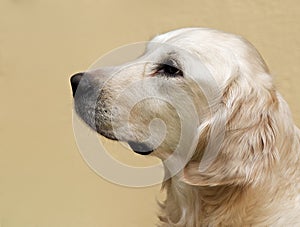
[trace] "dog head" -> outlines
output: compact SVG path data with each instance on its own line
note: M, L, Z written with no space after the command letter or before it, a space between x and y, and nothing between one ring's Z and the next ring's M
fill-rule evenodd
M143 154L151 154L163 159L173 154L174 150L178 150L178 154L190 155L184 151L196 138L197 142L195 150L188 158L182 176L182 180L189 184L200 185L214 185L249 182L259 178L259 173L265 172L278 160L277 135L281 129L280 116L289 113L280 111L278 96L274 89L268 69L260 55L252 45L241 37L209 29L189 28L174 31L155 37L148 45L144 54L134 61L118 66L101 68L74 75L71 80L75 102L75 109L79 116L92 128L100 134L110 139L127 142L136 153ZM210 163L200 172L199 165L204 158Z

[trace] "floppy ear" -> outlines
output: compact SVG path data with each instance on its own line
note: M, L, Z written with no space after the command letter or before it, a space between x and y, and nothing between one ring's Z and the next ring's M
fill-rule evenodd
M214 114L214 119L220 119L226 113L224 137L220 144L218 153L207 168L203 170L199 169L201 163L201 159L206 154L198 155L206 151L209 157L210 152L217 152L213 150L203 150L203 145L198 146L195 156L187 165L183 172L182 181L192 185L206 186L210 186L230 184L244 184L257 182L271 172L279 157L276 145L276 139L278 136L278 121L283 117L279 115L278 107L279 108L278 100L269 75L263 74L260 79L265 81L264 85L255 84L252 78L247 78L239 76L235 78L227 84L222 95L222 100L218 109ZM212 128L218 127L216 121L212 120L206 133L206 141L200 137L200 144L206 144L213 137L209 134L213 133ZM214 143L214 141L209 142Z

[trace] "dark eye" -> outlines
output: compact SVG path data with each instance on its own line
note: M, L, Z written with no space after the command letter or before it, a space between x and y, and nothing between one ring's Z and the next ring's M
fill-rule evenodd
M156 72L165 76L172 77L183 76L183 72L181 71L173 60L169 60L163 63L158 65Z

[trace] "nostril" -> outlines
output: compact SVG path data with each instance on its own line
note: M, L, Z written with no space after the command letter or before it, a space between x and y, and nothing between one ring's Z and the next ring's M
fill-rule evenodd
M76 91L80 81L82 78L84 74L85 73L78 73L74 75L73 75L70 80L72 88L73 94L74 97L76 92Z

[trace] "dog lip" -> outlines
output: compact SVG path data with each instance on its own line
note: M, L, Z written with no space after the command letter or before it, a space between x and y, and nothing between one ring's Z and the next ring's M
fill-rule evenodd
M103 136L108 139L115 141L119 141L119 139L115 137L115 135L111 133L104 132L97 127L97 130L96 130L98 134L101 134L99 135Z
M129 141L127 142L133 151L138 154L143 155L148 155L154 151L149 147L149 146L144 143L132 141Z

